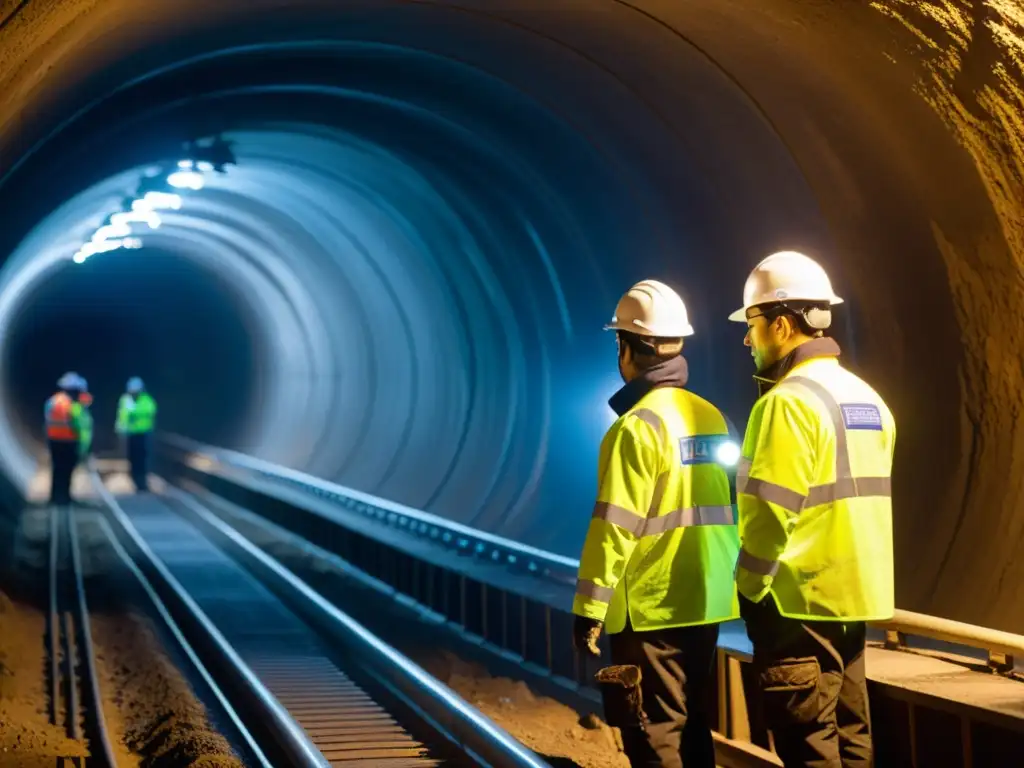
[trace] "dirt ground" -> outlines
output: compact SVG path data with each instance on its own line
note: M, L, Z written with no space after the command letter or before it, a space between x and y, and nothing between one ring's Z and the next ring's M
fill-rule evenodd
M447 650L412 654L414 660L517 739L557 767L579 766L583 768L629 768L629 762L621 750L621 739L618 729L611 728L593 714L581 718L575 710L552 699L535 695L525 682L504 678L495 678L482 666L465 662Z
M174 768L188 766L207 768L243 768L243 764L234 754L228 742L211 728L205 710L192 693L191 688L161 650L159 642L146 618L133 614L94 616L92 624L98 671L104 696L104 714L110 731L121 734L122 754L118 756L119 768Z
M95 514L84 508L80 516L79 538L91 613L91 627L106 723L114 744L118 768L242 768L243 764L233 753L229 743L211 727L206 712L164 651L146 617L124 611L123 602L129 598L116 587L125 576L100 530L88 522ZM45 619L43 613L25 602L14 602L0 591L0 768L52 768L57 756L86 754L85 745L66 738L62 729L49 724L49 697L46 688ZM8 566L16 568L16 574L5 568L5 579L17 578L22 592L38 586L38 569L45 567L50 516L45 508L30 508L5 524L0 534L17 541Z
M44 653L45 619L42 613L27 606L15 604L0 591L0 764L6 768L52 767L59 756L73 756L87 754L82 744L67 738L62 728L49 724L48 695L45 689L45 657Z

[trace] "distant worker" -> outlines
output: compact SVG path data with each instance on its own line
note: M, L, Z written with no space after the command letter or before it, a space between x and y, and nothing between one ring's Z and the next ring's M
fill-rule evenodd
M145 389L143 381L138 377L132 377L127 381L126 392L119 400L115 430L118 434L127 436L127 454L130 464L132 481L138 492L148 492L148 477L151 436L154 429L157 410L156 402Z
M599 671L607 722L621 729L625 752L632 766L711 768L715 765L709 697L720 622L739 618L733 574L739 546L729 478L722 464L738 460L738 446L730 441L726 421L719 409L687 390L688 368L682 353L683 338L693 334L683 300L669 286L647 279L633 286L620 300L608 329L616 332L619 371L626 384L608 402L619 418L606 433L600 448L597 499L582 552L574 605L574 642L580 652L600 656L597 641L603 627L608 632L613 666Z
M78 377L81 389L77 400L81 406L80 421L80 459L90 459L94 430L94 421L91 411L91 406L94 400L88 389L88 381L83 377Z
M79 400L86 387L86 381L75 372L67 372L58 380L58 391L47 400L44 409L45 427L51 462L51 480L50 505L68 505L72 504L71 491L72 475L79 460L87 457L91 444L91 418Z
M736 575L742 613L753 648L766 726L773 731L775 748L785 766L832 768L872 765L872 745L865 671L866 621L890 619L894 613L891 476L895 436L894 418L877 391L838 363L839 345L823 333L831 324L831 306L840 303L824 270L806 255L782 251L765 258L751 273L744 288L744 306L729 317L748 326L744 342L752 351L760 394L749 418L736 479L741 546Z

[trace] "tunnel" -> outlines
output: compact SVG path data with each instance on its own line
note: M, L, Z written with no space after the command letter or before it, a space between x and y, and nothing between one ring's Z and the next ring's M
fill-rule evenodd
M1024 214L1024 13L1010 0L893 0L845 4L784 0L549 0L545 3L407 0L5 2L0 9L0 330L2 471L25 486L41 454L41 406L62 371L74 368L89 379L101 435L126 376L140 374L162 404L160 426L560 553L577 556L591 511L599 439L614 418L605 401L620 385L606 323L620 294L635 280L655 276L680 290L697 333L686 344L691 389L720 406L740 433L757 392L741 328L727 322L751 266L776 249L800 249L823 263L844 303L834 330L847 365L870 381L891 406L897 425L894 507L898 607L1024 633L1021 476ZM208 173L130 247L74 259L84 243L139 188L213 140L229 147L233 161Z

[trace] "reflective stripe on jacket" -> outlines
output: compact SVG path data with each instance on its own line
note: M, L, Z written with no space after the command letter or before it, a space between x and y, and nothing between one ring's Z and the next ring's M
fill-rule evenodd
M738 537L727 472L715 462L715 448L729 437L724 417L712 404L679 387L664 387L651 390L615 422L605 436L600 447L598 496L581 556L573 613L604 621L607 633L623 631L627 618L636 631L720 622L739 617L733 574L738 551Z
M139 434L154 430L157 407L154 399L147 393L143 392L135 398L129 394L122 395L119 401L117 418L115 429L118 433Z
M44 415L47 440L62 442L71 442L79 440L76 409L77 404L70 396L63 392L58 392L48 399L44 407Z
M865 382L842 367L834 357L816 357L797 365L755 404L748 422L737 479L740 539L742 543L736 574L738 590L755 603L771 593L782 615L799 619L874 620L891 618L894 611L891 484L895 431L894 418L881 397Z

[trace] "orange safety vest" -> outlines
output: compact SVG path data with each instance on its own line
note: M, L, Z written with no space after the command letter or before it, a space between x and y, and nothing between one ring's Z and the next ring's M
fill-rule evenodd
M57 393L47 401L45 409L46 432L48 440L59 441L78 441L78 435L72 423L71 411L73 403L71 397L64 393Z

